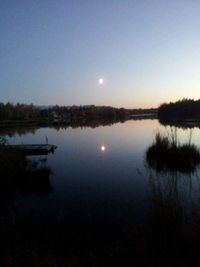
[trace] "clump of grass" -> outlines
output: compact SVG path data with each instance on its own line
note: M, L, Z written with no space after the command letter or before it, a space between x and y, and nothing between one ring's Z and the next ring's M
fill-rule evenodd
M146 160L149 166L159 171L177 171L184 172L188 173L193 172L200 163L200 152L195 145L190 143L181 145L177 143L177 138L175 142L174 139L169 136L165 136L157 133L154 141L152 145L148 149L146 153Z

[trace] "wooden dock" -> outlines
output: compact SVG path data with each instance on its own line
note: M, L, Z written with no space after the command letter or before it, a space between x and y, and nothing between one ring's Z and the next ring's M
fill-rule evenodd
M54 152L57 147L55 145L47 144L24 144L20 145L7 145L4 147L8 150L19 152L20 152L26 155L46 155L50 153L54 153Z

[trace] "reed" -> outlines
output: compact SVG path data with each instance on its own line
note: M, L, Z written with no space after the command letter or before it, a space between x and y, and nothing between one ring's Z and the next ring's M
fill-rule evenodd
M184 172L188 173L193 172L200 163L200 151L195 145L190 142L187 144L179 144L177 136L173 135L163 135L159 132L155 134L155 139L152 145L147 149L146 156L146 160L149 166L159 171L177 171Z

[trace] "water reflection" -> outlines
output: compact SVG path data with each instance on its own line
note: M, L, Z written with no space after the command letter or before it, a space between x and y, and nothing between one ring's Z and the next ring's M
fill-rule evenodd
M149 168L149 189L151 193L151 199L154 204L154 208L158 211L162 213L165 218L167 212L169 212L168 217L172 218L171 216L177 217L181 217L182 221L190 219L195 203L200 192L200 180L197 172L190 174L183 174L179 172L170 172L160 173Z
M101 127L94 129L82 127L78 129L70 128L67 132L65 128L57 130L45 128L36 131L35 136L27 136L22 139L26 142L32 141L37 142L47 135L52 143L59 144L56 153L45 158L30 158L29 171L15 183L10 183L6 193L5 186L0 195L1 210L0 231L1 235L0 244L2 248L2 253L19 266L155 266L192 266L193 260L198 260L200 239L200 205L199 201L200 197L199 169L196 165L193 171L187 172L160 167L159 169L153 165L143 164L146 150L150 146L156 129L160 127L156 121L129 121L123 124L119 123L110 127ZM186 141L191 144L189 136ZM196 137L191 135L191 139Z
M23 253L23 249L20 250L21 246L20 239L24 237L22 233L26 231L27 216L25 219L25 223L24 225L20 223L20 216L18 209L19 203L18 201L20 196L28 198L32 195L43 197L48 195L53 189L50 179L52 173L51 168L46 165L46 159L43 158L31 160L32 159L27 160L21 156L15 155L15 159L17 157L14 162L9 162L14 158L5 153L0 155L1 159L3 158L4 164L0 164L0 180L1 184L0 189L0 236L1 234L0 245L1 250L0 265L3 266L14 266L12 261L16 261L18 253ZM17 266L24 266L22 262L20 263L18 262ZM12 168L10 171L10 177L9 172L10 165ZM17 169L20 163L21 168ZM28 235L31 233L30 228ZM33 232L34 230L33 226L32 228Z
M192 133L190 130L189 135L189 143L180 145L177 135L176 129L174 129L169 136L163 136L159 133L157 133L151 146L149 146L146 152L146 166L149 172L149 186L154 204L159 204L162 208L166 207L169 212L170 208L174 208L174 216L175 214L175 209L179 213L184 211L182 207L187 208L191 211L191 205L195 202L191 199L198 193L200 193L200 186L198 174L199 173L200 153L197 147L191 143ZM184 203L191 201L190 205ZM161 208L157 209L161 211Z
M5 136L6 134L6 136L11 138L12 137L16 135L21 136L23 136L29 133L31 134L35 134L35 133L38 128L38 126L37 125L33 125L31 126L16 126L4 127L0 127L0 134L1 136Z
M118 122L123 123L128 120L127 118L121 119L109 118L107 119L99 119L86 121L86 120L75 121L70 123L36 123L32 125L22 125L18 126L16 125L8 127L9 126L4 126L0 127L0 135L7 135L8 137L12 137L16 135L22 136L28 134L28 133L35 134L36 130L40 128L50 128L55 129L59 131L59 130L71 128L73 129L80 128L84 129L85 127L94 128L102 126L110 126ZM139 117L138 120L140 119Z
M89 120L83 120L73 121L70 123L37 123L30 125L17 125L3 126L3 124L0 128L0 135L2 136L6 135L11 138L12 137L16 135L21 136L23 136L27 134L35 134L35 133L39 128L43 128L56 129L57 131L61 130L65 130L69 128L75 129L78 128L83 129L87 127L88 128L96 128L102 126L111 126L116 123L124 123L131 120L133 121L150 120L156 120L155 116L149 117L151 116L145 117L147 116L135 116L137 117L125 118L118 119L116 118L99 119Z
M194 234L198 232L194 226L194 222L198 216L194 214L199 214L200 210L199 204L200 190L200 183L198 167L199 162L195 162L193 157L195 153L199 153L197 147L191 144L191 133L189 133L189 138L190 142L182 149L184 145L180 145L179 141L175 135L166 137L156 136L155 140L151 146L146 150L146 167L149 174L148 182L149 186L150 198L152 205L144 225L144 238L145 247L150 249L144 252L146 256L151 257L151 266L192 266L198 258L198 254L196 250L196 245L200 243L200 237L199 232L194 241Z
M191 119L185 120L169 119L159 119L159 123L164 126L172 126L178 128L185 129L183 130L195 128L200 128L200 122L199 120Z
M16 174L11 181L7 182L1 183L0 192L0 230L2 230L3 225L7 225L7 226L16 224L16 218L17 214L16 205L17 199L19 195L24 196L36 195L41 196L47 195L53 188L50 181L51 172L50 168L46 166L40 167L35 167L31 166L31 167L26 168L21 172ZM2 242L6 241L1 236ZM9 229L5 230L9 232ZM9 241L13 243L13 240Z
M198 256L195 251L196 244L193 239L193 233L195 229L193 227L194 214L199 210L198 201L197 202L200 190L200 182L197 173L185 175L179 172L170 172L160 173L155 170L149 169L149 183L150 197L152 204L152 208L149 212L146 223L144 226L144 236L145 244L149 250L145 252L152 259L151 266L193 266L193 263L197 260ZM199 238L198 243L200 242Z
M11 195L15 195L19 193L24 195L31 194L37 194L42 195L50 192L53 188L50 181L50 177L52 174L52 170L47 164L47 158L39 158L35 159L31 158L27 159L22 155L16 153L4 152L3 155L0 155L1 159L4 160L4 165L0 164L0 170L1 176L0 180L1 184L0 191L0 196L1 200L4 198L10 198ZM16 160L13 163L13 157ZM12 161L12 166L10 162L10 161Z
M18 181L17 188L19 193L23 195L31 195L29 194L43 195L51 192L53 188L50 181L50 177L52 173L51 169L48 167L43 167L38 169L32 170L27 170L24 174Z

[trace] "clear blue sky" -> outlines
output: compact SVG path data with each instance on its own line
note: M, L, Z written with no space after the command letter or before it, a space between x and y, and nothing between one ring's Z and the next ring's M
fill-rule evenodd
M147 1L137 0L30 0L0 0L0 102L18 102L33 103L38 105L58 104L62 105L83 104L110 105L119 107L123 106L129 108L158 106L162 102L179 99L184 97L196 99L200 98L200 0L151 0ZM98 80L102 76L105 80L104 85L98 85Z

